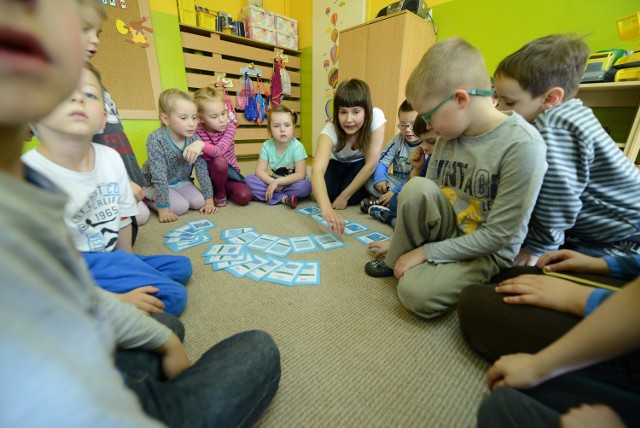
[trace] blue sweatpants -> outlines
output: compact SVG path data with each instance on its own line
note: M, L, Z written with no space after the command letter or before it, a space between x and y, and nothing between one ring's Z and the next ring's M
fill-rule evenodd
M192 275L192 268L191 261L185 256L164 255L144 256L125 252L120 250L109 252L90 252L82 254L93 277L98 285L105 290L119 294L123 294L140 287L150 285L160 289L154 296L164 303L166 312L176 316L180 315L186 306L187 296L185 285Z

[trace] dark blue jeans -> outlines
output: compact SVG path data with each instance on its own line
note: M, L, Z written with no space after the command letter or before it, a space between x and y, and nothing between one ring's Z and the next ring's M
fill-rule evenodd
M638 376L631 376L626 383L580 371L560 376L529 390L521 391L509 388L500 388L492 392L482 404L478 413L478 427L502 428L507 427L548 427L559 426L559 417L571 408L584 404L605 404L617 413L628 426L637 426L640 419L640 390L636 383Z
M194 365L170 381L165 381L158 355L147 350L118 351L116 365L125 378L128 386L138 397L146 414L171 427L250 427L256 422L271 402L278 388L281 373L279 351L273 339L264 331L247 331L235 335L220 342L204 353ZM167 325L180 336L181 324L174 316L163 314L158 321Z
M332 202L341 194L344 189L350 185L354 178L360 171L363 167L365 163L364 159L354 162L349 163L345 162L341 162L331 159L326 169L324 177L327 189L329 200ZM356 191L348 201L348 205L358 205L362 199L368 197L368 193L364 185Z

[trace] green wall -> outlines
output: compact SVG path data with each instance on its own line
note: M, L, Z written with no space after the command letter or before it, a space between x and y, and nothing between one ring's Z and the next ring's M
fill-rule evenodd
M586 36L585 40L593 51L615 48L633 49L640 41L624 42L618 39L616 20L640 11L640 3L636 0L614 0L610 1L592 0L539 0L535 1L493 0L455 0L433 7L435 22L438 28L438 40L453 36L459 36L466 39L483 53L490 74L504 57L518 49L528 41L550 34L571 32Z

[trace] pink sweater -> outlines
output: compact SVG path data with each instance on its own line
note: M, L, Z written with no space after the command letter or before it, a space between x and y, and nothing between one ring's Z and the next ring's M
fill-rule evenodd
M234 139L236 132L236 126L233 122L229 122L224 131L211 133L204 128L202 124L199 125L196 131L197 134L205 144L203 151L204 152L203 156L206 161L208 161L215 157L224 156L232 167L238 172L241 172L237 162L234 145Z

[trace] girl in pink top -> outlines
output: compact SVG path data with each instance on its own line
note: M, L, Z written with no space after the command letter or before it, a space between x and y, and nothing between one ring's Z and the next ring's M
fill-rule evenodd
M216 207L223 207L227 205L227 197L240 205L247 205L252 199L252 192L245 183L237 162L234 145L234 139L236 131L236 124L230 122L223 93L209 87L199 89L195 94L194 99L197 105L200 123L196 131L205 144L203 150L203 157L207 161L209 173L214 189L214 202Z

